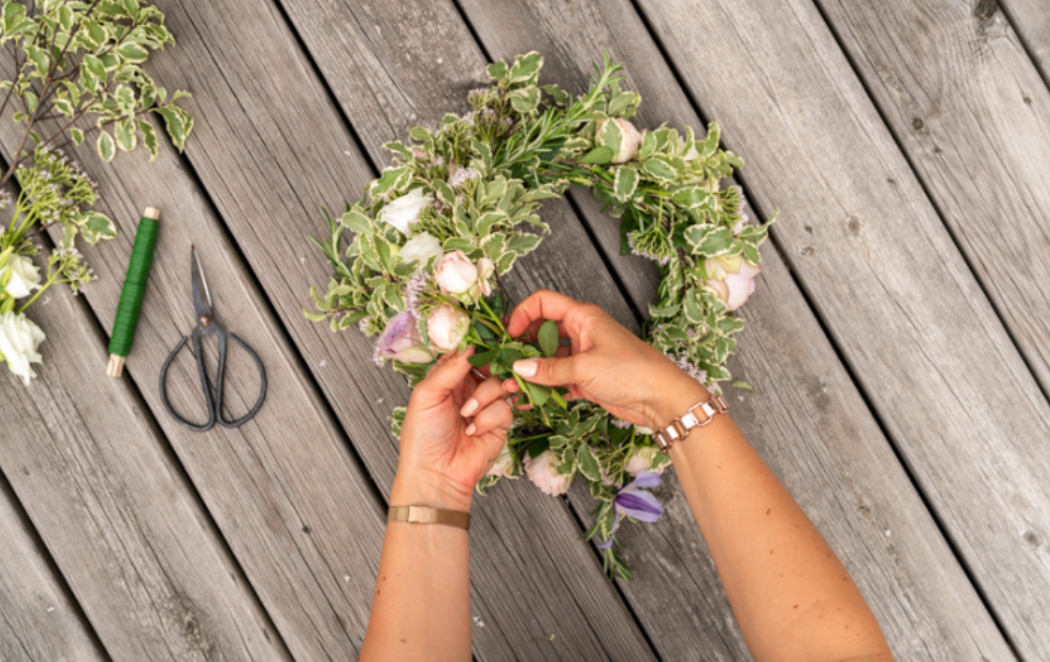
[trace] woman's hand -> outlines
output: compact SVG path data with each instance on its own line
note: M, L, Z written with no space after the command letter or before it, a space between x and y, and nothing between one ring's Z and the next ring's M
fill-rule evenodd
M511 408L506 399L509 395L498 378L490 378L478 384L471 374L472 367L467 359L474 352L472 347L461 353L452 352L442 357L426 378L413 390L402 429L399 465L391 495L391 505L417 504L462 511L469 510L475 486L491 467L503 448L512 420Z
M559 336L570 338L571 350L567 356L516 361L512 369L522 378L537 384L567 387L573 397L581 397L598 404L617 417L635 424L653 428L664 426L694 403L704 398L705 390L664 355L622 326L597 305L581 302L553 291L541 290L532 294L517 306L508 320L507 331L513 337L535 333L545 320L555 320L558 324ZM503 383L509 393L517 390L516 382L512 379Z

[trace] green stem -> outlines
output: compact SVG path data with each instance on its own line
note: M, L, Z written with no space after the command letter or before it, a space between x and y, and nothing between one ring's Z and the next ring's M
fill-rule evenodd
M18 310L18 314L23 313L31 305L53 284L59 282L69 282L69 279L56 279L49 276L48 281Z

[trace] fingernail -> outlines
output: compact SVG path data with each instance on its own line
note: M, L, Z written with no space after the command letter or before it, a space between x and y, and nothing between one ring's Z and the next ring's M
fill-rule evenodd
M539 366L535 359L524 359L513 362L513 371L523 377L531 377L535 375Z
M471 415L478 409L479 405L478 401L472 398L465 403L460 412L462 417L467 417Z
M472 423L466 428L465 432L467 436L473 436L476 431L476 425Z

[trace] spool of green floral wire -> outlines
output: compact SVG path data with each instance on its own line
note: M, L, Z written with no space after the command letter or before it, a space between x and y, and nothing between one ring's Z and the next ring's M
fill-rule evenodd
M107 366L107 375L111 377L121 377L125 360L131 350L150 270L152 266L154 250L159 232L159 222L160 210L147 206L139 223L114 323L109 346L110 356Z

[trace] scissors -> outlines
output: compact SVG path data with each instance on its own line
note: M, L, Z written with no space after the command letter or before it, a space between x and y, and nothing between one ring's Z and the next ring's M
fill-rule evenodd
M217 423L226 428L237 428L255 416L265 400L267 385L265 369L257 353L236 335L228 332L213 316L210 292L195 248L191 247L192 292L197 325L189 336L184 336L165 360L160 375L160 391L163 404L171 416L179 423L195 431L208 431ZM248 353L257 365L261 379L261 389L257 402L245 416L235 420L226 420L222 414L223 408L224 374L227 345L227 334ZM198 367L208 413L208 420L202 424L196 424L185 419L177 413L169 402L166 385L168 369L179 352L191 338L193 354ZM218 365L214 390L206 372L202 347L202 337L216 335L218 342Z

